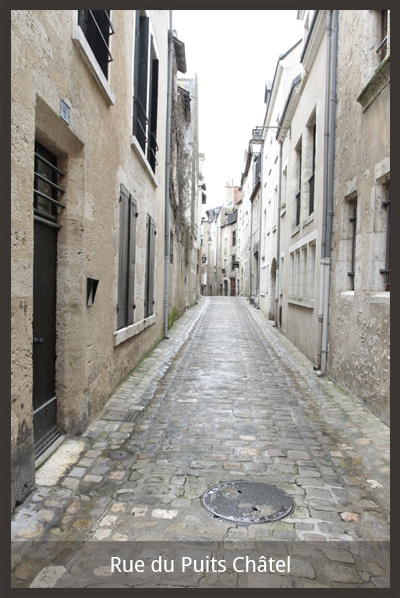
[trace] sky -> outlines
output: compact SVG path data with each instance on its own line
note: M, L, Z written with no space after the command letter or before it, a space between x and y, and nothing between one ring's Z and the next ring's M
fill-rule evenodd
M227 182L239 185L243 169L244 157L253 128L263 124L265 113L264 95L266 82L273 80L278 58L303 37L303 24L296 19L296 10L173 10L173 27L179 40L185 44L187 71L186 76L198 75L199 109L199 151L205 154L203 171L207 197L206 210L225 203L225 186Z

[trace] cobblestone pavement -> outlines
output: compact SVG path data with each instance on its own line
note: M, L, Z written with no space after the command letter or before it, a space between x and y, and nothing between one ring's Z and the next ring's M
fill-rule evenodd
M85 577L82 562L76 563L76 551L66 547L105 544L126 542L214 542L216 546L232 541L246 550L256 542L268 542L269 549L283 545L292 558L290 575L251 573L203 571L195 579L176 576L157 585L223 587L388 587L389 493L389 429L377 417L327 379L316 376L310 362L257 310L243 298L215 297L204 298L173 325L169 340L165 340L125 379L83 437L67 439L37 472L37 489L15 512L12 519L12 587L125 587L153 585L155 580L125 576L118 583L100 566ZM201 503L202 494L214 484L236 480L262 481L288 492L296 504L293 513L280 521L245 526L213 518ZM52 541L52 562L32 557L32 542L39 552Z

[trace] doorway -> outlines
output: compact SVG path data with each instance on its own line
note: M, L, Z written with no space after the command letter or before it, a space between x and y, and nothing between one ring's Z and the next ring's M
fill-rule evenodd
M57 408L55 367L56 361L56 284L57 262L57 235L59 227L57 221L58 209L63 206L58 200L58 194L64 192L58 185L58 176L64 175L57 167L57 157L36 141L35 148L34 191L34 251L33 274L33 392L32 396L33 406L34 449L36 460L60 436L57 426Z

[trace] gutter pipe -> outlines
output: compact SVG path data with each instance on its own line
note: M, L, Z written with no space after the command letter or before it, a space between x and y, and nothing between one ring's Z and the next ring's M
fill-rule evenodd
M165 266L164 289L164 339L168 339L168 306L169 284L170 241L170 199L169 195L171 155L171 123L172 101L172 77L173 55L173 34L172 11L170 9L169 15L168 50L168 75L167 108L166 143L165 185Z
M329 136L329 111L331 54L331 28L332 10L327 11L326 42L327 46L326 51L326 62L325 101L324 141L323 176L323 205L321 242L320 275L319 297L318 320L318 350L316 362L314 366L314 370L321 370L322 337L324 298L325 263L326 243L326 228L328 185Z
M328 196L327 207L325 260L326 264L324 287L323 312L322 333L321 358L321 373L325 373L326 369L328 342L329 293L331 261L331 242L332 232L333 210L334 172L335 129L336 119L336 105L337 101L336 97L337 59L338 35L338 11L334 9L333 15L332 58L331 83L330 131L329 146Z
M282 186L282 156L283 152L282 148L283 146L282 141L280 141L279 160L279 182L278 201L277 224L277 247L276 270L275 295L275 326L278 326L279 316L279 297L280 257L280 242L281 216L280 218L281 210Z

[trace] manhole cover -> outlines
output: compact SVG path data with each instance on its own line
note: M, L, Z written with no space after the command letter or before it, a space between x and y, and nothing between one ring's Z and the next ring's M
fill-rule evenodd
M123 450L113 450L107 455L111 458L117 460L122 460L127 458L132 457L133 453Z
M259 482L236 481L219 484L207 490L203 495L203 504L214 516L226 520L243 524L250 523L264 523L282 519L293 511L294 505L292 498L285 492L274 486Z

